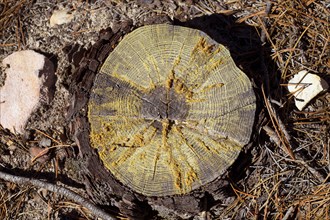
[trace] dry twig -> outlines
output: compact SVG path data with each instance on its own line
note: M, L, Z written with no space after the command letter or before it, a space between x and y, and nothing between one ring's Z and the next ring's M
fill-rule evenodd
M17 184L28 184L32 185L36 187L43 188L50 191L64 196L83 206L87 208L96 216L107 220L116 219L115 217L107 213L86 199L71 190L68 189L64 187L49 183L36 179L18 176L13 175L0 171L0 178L6 181L8 181Z

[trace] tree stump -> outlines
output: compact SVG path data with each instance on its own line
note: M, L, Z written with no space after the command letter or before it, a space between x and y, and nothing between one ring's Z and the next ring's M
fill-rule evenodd
M222 176L237 157L243 146L248 143L252 131L255 107L255 96L248 78L236 67L227 50L221 45L215 42L205 34L198 39L191 37L190 41L196 40L194 48L185 48L170 42L164 48L165 53L168 49L170 58L174 50L178 49L180 55L175 54L174 62L168 71L158 76L143 76L155 81L156 77L162 78L155 83L141 80L135 85L125 82L122 71L126 66L117 67L113 61L115 59L128 63L119 51L123 47L131 57L139 57L139 53L130 54L134 49L134 45L126 47L121 44L122 38L134 29L132 24L127 23L115 31L108 29L101 32L99 41L87 50L80 50L75 47L69 48L67 52L70 60L76 67L72 76L71 95L71 103L67 113L67 119L70 123L71 134L80 149L80 155L85 165L81 170L86 188L91 200L109 212L115 212L127 217L138 218L149 218L156 215L168 218L188 218L194 216L207 209L207 203L222 196L221 188L229 183ZM154 134L148 143L144 140L147 135L136 133L139 141L125 138L130 132L131 127L135 122L120 121L112 124L108 116L115 120L124 114L123 108L134 99L139 107L124 117L138 116L144 124L148 124ZM161 25L152 31L145 29L139 33L142 37L136 40L138 46L143 41L143 37L152 38L154 33L159 32L159 38L178 37L186 30L188 35L201 34L201 31L185 28L181 29L170 25ZM208 68L202 74L187 66L181 66L192 75L183 80L184 76L179 77L176 68L180 66L181 59L197 62L196 68ZM131 157L138 148L157 148L157 142L160 142L158 150L139 154L135 157ZM223 62L226 69L233 69L232 75L220 75L219 69ZM196 103L213 96L215 100L210 100L205 108ZM180 57L185 49L195 56L194 58ZM173 154L172 150L179 136L182 143ZM207 81L206 75L218 71L213 80ZM182 160L188 154L195 162L189 162ZM143 173L133 169L142 166L146 167ZM149 69L158 60L148 60ZM192 96L199 88L201 96ZM216 102L222 99L228 103L223 105ZM158 181L164 175L165 182L161 188L162 181ZM143 88L133 88L144 84L149 84ZM107 90L112 91L104 95L103 91ZM107 102L111 104L100 109ZM229 90L220 97L222 91ZM230 124L222 125L223 120ZM212 61L211 66L204 63ZM151 72L158 71L156 66ZM241 123L241 128L234 126ZM197 119L202 125L195 123ZM246 118L243 123L240 118ZM241 84L234 84L237 80ZM222 127L226 131L221 133ZM145 179L144 186L140 186ZM179 153L182 157L176 158ZM213 117L214 120L206 120ZM122 133L117 131L123 129Z

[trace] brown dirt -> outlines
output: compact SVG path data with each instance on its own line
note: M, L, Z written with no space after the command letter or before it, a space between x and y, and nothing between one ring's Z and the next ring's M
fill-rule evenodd
M216 219L330 219L330 189L329 185L330 169L330 93L326 92L311 102L302 113L294 107L293 99L284 86L293 74L305 69L322 76L330 85L329 6L322 0L300 1L277 1L271 4L267 1L199 1L149 0L125 1L119 0L95 1L61 1L56 3L49 1L11 1L0 2L0 60L17 50L33 49L46 55L56 66L57 81L55 97L52 103L37 110L28 122L26 134L21 136L12 134L0 127L0 170L20 176L32 177L65 186L94 202L106 211L119 217L131 216L158 219ZM161 23L169 22L202 30L229 49L236 63L253 81L259 102L254 134L252 140L226 175L202 189L184 197L152 198L145 199L124 189L113 180L101 181L105 171L97 165L92 169L99 168L98 179L83 171L90 170L90 164L97 164L97 157L92 157L94 162L87 161L81 144L84 140L76 137L88 130L80 130L74 135L75 127L85 113L84 104L68 113L73 100L72 95L76 91L85 91L78 82L92 82L77 78L77 62L85 51L90 51L101 36L100 31L110 27L119 38L131 29L155 22ZM16 184L0 180L0 219L94 219L90 211L61 195L28 185ZM69 8L75 17L70 23L51 28L48 21L54 9ZM32 161L34 154L31 150L37 147L50 148L44 157ZM6 77L1 70L0 87ZM110 189L118 189L119 193L111 193Z

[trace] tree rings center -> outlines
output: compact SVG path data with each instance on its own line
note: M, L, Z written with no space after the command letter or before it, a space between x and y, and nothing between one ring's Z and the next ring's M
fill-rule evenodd
M141 111L142 115L145 119L154 120L154 127L158 129L162 129L162 122L166 121L170 124L176 124L184 120L188 114L189 108L186 102L186 97L182 92L181 94L176 91L175 92L175 88L172 84L171 87L167 88L165 86L161 86L157 87L142 97L142 107Z

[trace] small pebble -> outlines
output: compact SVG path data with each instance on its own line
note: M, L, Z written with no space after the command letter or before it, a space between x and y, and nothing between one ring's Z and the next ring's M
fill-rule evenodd
M74 16L70 11L71 10L63 9L61 10L55 10L52 15L50 19L50 27L53 27L57 25L61 25L63 24L70 23Z
M295 104L297 108L301 111L312 99L322 92L327 90L329 86L328 85L326 81L318 76L319 75L309 73L305 70L303 70L296 74L288 83L288 88L289 92L293 94L295 98Z
M39 142L39 146L44 147L50 147L51 145L51 140L48 138L42 138Z

